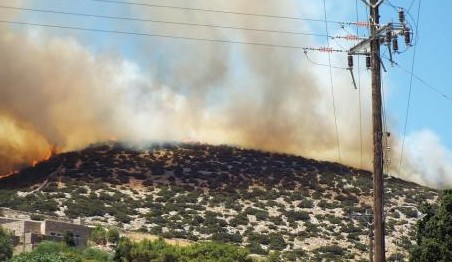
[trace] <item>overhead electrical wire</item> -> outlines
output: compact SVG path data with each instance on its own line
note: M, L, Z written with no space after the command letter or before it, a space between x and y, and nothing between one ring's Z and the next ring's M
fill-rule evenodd
M404 147L406 138L406 134L409 117L410 105L411 103L412 87L414 72L415 61L416 51L416 46L414 46L413 54L412 58L411 69L412 75L411 73L410 79L408 97L405 119L403 136L402 143L400 159L399 166L399 170L401 170L402 165L403 161ZM417 12L416 31L418 31L419 27L420 12L421 6L421 0L419 0L418 8Z
M94 14L80 13L61 11L41 9L31 8L16 7L0 5L0 8L5 9L17 10L37 12L46 13L67 15L98 18L107 19L114 19L119 20L140 22L157 23L165 24L182 25L194 26L203 27L209 27L225 29L229 29L250 31L272 33L274 33L300 35L315 36L320 37L324 37L327 35L314 33L302 32L289 31L266 29L251 28L228 26L205 24L200 23L180 22L170 21L151 19L137 18L117 16L100 15Z
M209 9L199 8L185 7L166 5L155 4L136 2L132 2L113 0L78 0L81 1L86 1L106 3L115 4L133 5L140 6L153 7L171 9L183 10L196 11L209 12L227 14L239 15L257 17L273 18L284 19L295 20L315 22L326 22L322 19L315 19L305 18L290 16L275 15L250 13L230 11L220 10ZM328 23L332 23L341 24L344 22L334 21L326 21Z
M363 132L362 117L362 113L361 86L361 74L359 69L360 67L360 62L359 58L357 62L358 66L358 86L359 106L359 115L360 135L360 166L362 169L363 165ZM358 0L355 0L356 22L360 21L359 20L358 4ZM356 34L359 38L359 27L356 27Z
M17 21L4 20L0 20L0 23L3 23L15 25L24 25L42 27L46 27L60 29L65 29L95 32L128 35L132 36L151 37L161 38L176 39L197 41L210 42L224 43L229 44L252 45L256 46L269 47L289 49L296 50L316 50L316 48L312 48L299 46L286 45L265 43L247 42L233 40L219 39L213 39L197 37L190 37L169 35L138 32L100 29L80 27L68 26L49 24L36 23ZM345 52L347 51L341 50L331 50L337 52Z
M389 153L390 147L389 149L388 138L389 134L387 122L387 116L386 95L386 79L385 81L386 71L382 76L382 82L381 86L382 92L381 91L382 103L382 116L383 132L383 136L384 140L383 149L387 149L384 152L384 164L383 169L385 170L388 165L390 160Z
M452 99L451 97L432 85L427 82L423 79L418 76L411 71L403 67L399 64L395 62L394 61L394 65L395 65L404 72L408 74L421 83L436 93L443 98L448 102L452 103Z
M340 143L339 136L337 118L337 114L336 103L334 93L334 86L332 74L331 55L329 52L328 54L329 73L331 92L332 98L332 102L334 118L335 129L336 137L337 147L339 162L342 162L341 153ZM327 46L329 47L330 46L329 35L329 31L327 19L326 1L324 0L323 1L323 7L324 15L325 29L327 37L326 36L327 42Z
M427 87L428 88L438 95L442 97L446 102L452 103L452 97L442 91L436 87L426 81L411 71L402 66L398 63L394 61L392 61L393 66L394 65L405 73L411 76L419 82L423 84L423 86ZM386 56L381 56L386 60L391 62L390 58Z
M329 67L331 66L332 68L337 69L344 70L348 70L348 68L337 66L330 65L326 64L319 63L314 61L308 56L308 52L305 50L304 52L305 56L308 61L309 62L313 64L318 66Z
M412 0L411 4L409 5L408 12L410 11L413 6L415 2L415 0Z

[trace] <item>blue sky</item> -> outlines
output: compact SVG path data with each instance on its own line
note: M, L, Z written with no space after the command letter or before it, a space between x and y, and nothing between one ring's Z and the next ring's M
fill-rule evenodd
M435 134L444 148L452 149L452 122L448 119L452 112L452 102L444 98L441 94L451 98L452 94L449 88L449 61L452 61L452 55L448 50L448 43L451 39L449 28L452 18L448 13L452 8L452 3L443 0L441 7L434 1L422 1L421 5L416 46L403 53L394 56L394 60L403 68L411 70L414 52L415 57L414 73L426 83L413 78L407 129L407 136L427 129ZM123 35L62 29L10 26L15 30L34 31L52 36L76 38L87 48L97 54L109 53L119 55L143 68L162 66L162 61L175 54L166 54L164 48L155 48L156 42L160 47L168 45L168 50L185 50L195 45L199 48L210 45L225 45L212 43L199 43L189 40L180 40ZM22 11L15 21L19 21L66 26L170 35L178 35L201 38L242 40L234 30L226 30L228 34L212 32L205 28L175 25L153 24L144 27L142 22L138 22L27 11ZM158 20L192 22L202 22L206 12L155 8L128 5L103 3L98 1L82 0L22 0L23 7L78 13L85 13L110 16L151 18ZM390 122L390 131L399 137L403 137L410 81L410 75L396 66L392 67L388 61L384 61L388 72L383 74L386 93L385 97L387 117ZM249 0L249 8L247 12L314 19L324 19L323 1L305 0L287 1L285 9L277 10L272 9L279 0L267 0L273 4L266 5L256 0ZM344 1L326 0L328 20L341 21L356 21L357 12L361 20L365 21L367 10L361 1L350 0ZM325 34L325 23L264 18L269 21L252 23L267 29L317 33ZM270 34L263 34L250 39L255 42L284 44L302 43L302 45L313 47L326 45L324 37L291 36ZM412 27L417 19L419 0L392 0L391 2L385 1L381 8L381 23L397 20L397 13L391 5L407 8L412 7L407 15ZM188 6L197 8L236 11L234 1L223 1L192 0ZM224 14L213 14L217 25L235 25L244 17ZM178 6L187 6L187 2L179 0L137 0L133 2ZM238 75L247 68L240 64L240 59L232 55L229 60L236 68L234 73ZM343 54L334 54L334 65L345 66L347 57ZM332 35L345 34L338 24L329 24L329 30ZM348 73L338 73L344 79L335 79L339 82L351 81ZM312 54L321 62L327 62L326 54ZM20 1L9 0L1 3L6 6L16 6ZM293 53L304 60L301 50ZM366 29L360 29L360 35L366 35ZM399 38L399 43L403 47L403 39ZM347 27L349 31L353 31L353 27ZM294 37L286 42L285 38ZM318 70L312 64L312 70Z
M448 27L452 22L451 16L447 13L452 8L450 1L442 1L440 6L439 2L426 1L422 1L421 6L418 30L419 38L416 49L412 48L406 53L397 56L395 60L406 69L411 70L413 56L415 51L415 56L414 73L430 85L430 87L421 82L416 79L413 80L409 118L407 129L408 133L421 129L430 129L436 132L448 148L452 148L452 123L449 116L452 114L452 107L450 85L448 78L450 67L448 64L452 57L451 53L447 50L451 37ZM390 69L389 76L395 87L391 96L388 102L388 111L401 120L398 126L398 133L402 131L404 123L410 78L411 76L396 67ZM415 1L411 13L415 19L417 16L418 1ZM432 87L449 97L448 101L437 92L432 90ZM395 16L394 12L384 12L382 19L389 13ZM404 3L410 1L396 1Z

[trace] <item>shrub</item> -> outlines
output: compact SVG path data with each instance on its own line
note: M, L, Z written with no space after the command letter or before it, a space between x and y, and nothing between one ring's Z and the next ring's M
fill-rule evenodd
M0 261L6 261L10 258L12 257L13 251L13 245L11 240L11 236L9 232L8 232L0 226Z
M110 254L102 250L94 248L88 248L84 250L83 251L82 255L84 260L82 261L102 262L111 261L112 258Z
M277 251L283 250L286 246L285 240L284 240L283 236L279 233L271 233L267 236L270 240L269 248L273 250L279 250Z
M343 256L345 253L344 249L341 247L337 245L333 245L329 246L323 246L316 249L315 250L315 251L324 253L328 253L332 255L339 256Z
M67 246L71 247L75 246L76 243L75 242L74 235L72 231L66 231L64 235L64 240Z
M119 230L116 228L109 228L107 232L106 231L106 236L107 242L116 245L118 243L120 236Z
M310 217L309 212L303 211L297 211L291 210L285 213L287 217L289 222L301 221L305 221L310 220Z
M225 232L221 232L217 233L214 233L211 238L214 242L215 241L223 243L235 243L239 244L243 242L242 241L243 237L239 234L232 234Z
M310 199L304 198L298 205L299 208L313 208L314 206L314 204L312 200Z
M105 245L107 242L106 233L107 233L106 229L101 226L97 225L92 231L90 236L90 240L96 244L101 245Z

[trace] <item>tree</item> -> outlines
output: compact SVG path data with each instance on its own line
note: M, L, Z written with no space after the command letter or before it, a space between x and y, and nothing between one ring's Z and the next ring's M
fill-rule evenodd
M64 239L65 242L68 247L72 247L76 245L74 237L74 233L73 232L68 230L68 231L65 232Z
M424 213L425 217L417 223L417 245L410 251L410 261L414 262L427 261L452 261L452 190L444 190L438 210L435 211L430 205L424 205L420 211Z
M82 253L84 261L95 262L101 262L112 261L111 256L108 252L99 249L93 248L87 248Z
M61 242L44 241L37 246L32 252L28 253L23 253L19 255L12 258L11 262L54 262L58 261L71 262L78 262L81 260L76 258L75 254L71 254L68 246Z
M12 257L13 251L13 246L11 236L11 234L2 227L0 225L0 261L6 261L10 258Z
M128 238L122 237L119 240L118 244L116 247L114 256L113 261L118 262L124 262L131 261L132 259L131 255L131 251L134 245Z
M91 241L98 245L104 245L107 243L106 234L107 233L106 229L99 225L95 227L91 233L90 238Z
M83 261L81 259L68 254L60 253L52 253L42 254L34 252L30 252L32 253L22 253L21 255L13 257L10 261L11 262L79 262Z
M110 243L114 245L117 245L118 242L120 237L120 234L117 228L109 228L106 234L106 238L109 244Z

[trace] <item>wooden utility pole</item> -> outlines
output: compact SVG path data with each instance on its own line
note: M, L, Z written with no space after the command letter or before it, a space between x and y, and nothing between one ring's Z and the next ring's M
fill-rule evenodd
M379 6L384 0L362 0L370 9L370 20L369 24L370 32L370 36L349 50L349 69L353 76L352 68L353 64L353 55L366 55L366 67L371 70L372 96L372 112L373 134L373 226L374 232L373 236L374 244L370 252L374 262L385 262L385 234L384 211L384 198L383 169L384 165L383 144L382 105L381 74L380 46L383 39L389 45L393 39L398 34L394 34L394 25L392 24L381 26L379 22Z
M379 7L384 0L362 0L370 9L370 19L369 24L370 32L370 36L360 42L349 50L348 55L348 61L349 69L353 78L353 55L366 55L366 67L371 70L372 98L373 147L373 220L374 232L373 237L374 243L373 248L370 253L373 251L373 262L385 262L385 232L384 209L384 192L383 171L384 165L383 136L384 134L382 120L382 102L381 79L381 71L382 63L380 55L380 47L383 42L388 48L391 63L393 63L392 54L398 53L399 47L397 40L399 36L404 36L406 48L411 47L411 38L412 30L406 22L403 8L398 11L399 19L399 23L389 23L385 25L381 25L379 19Z
M385 230L383 202L383 194L384 190L383 177L383 167L384 163L383 156L383 146L382 142L383 138L382 113L381 79L380 41L380 37L373 37L370 43L371 69L372 75L371 79L372 87L372 105L373 135L374 156L373 165L373 189L374 241L374 262L385 262ZM370 6L371 23L370 27L372 36L377 35L377 25L379 25L379 9L378 0L370 0Z

